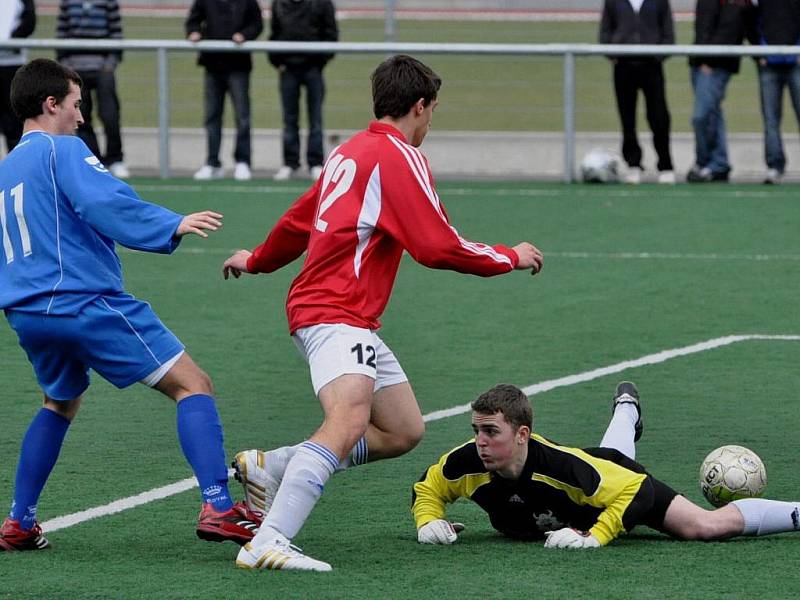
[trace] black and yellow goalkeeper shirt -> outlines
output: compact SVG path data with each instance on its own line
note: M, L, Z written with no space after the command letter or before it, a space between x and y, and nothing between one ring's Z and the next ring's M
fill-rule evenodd
M615 462L594 456L583 450L558 445L536 434L532 434L528 446L528 457L518 481L509 480L487 470L480 459L474 440L452 450L431 466L413 487L412 511L418 528L434 519L446 519L446 505L460 498L467 498L475 502L487 512L494 528L507 536L526 539L543 539L544 532L568 526L591 533L604 545L635 524L626 513L648 475L622 466Z

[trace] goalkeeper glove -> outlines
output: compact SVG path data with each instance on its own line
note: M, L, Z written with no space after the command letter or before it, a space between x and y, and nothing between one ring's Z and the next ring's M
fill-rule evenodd
M581 548L597 548L602 546L595 536L588 532L583 532L570 528L564 528L557 530L544 533L547 537L544 546L546 548L565 548L574 549Z
M464 525L460 523L450 523L449 521L441 519L436 519L425 524L418 529L418 542L425 544L453 544L457 539L457 534L464 530Z

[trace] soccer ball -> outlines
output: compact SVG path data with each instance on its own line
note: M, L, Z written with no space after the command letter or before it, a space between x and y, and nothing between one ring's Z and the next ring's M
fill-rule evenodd
M699 482L701 490L706 499L715 507L721 507L734 500L761 496L767 484L767 476L765 466L757 454L747 448L736 445L725 445L714 450L706 456L701 465L699 476Z
M620 159L614 152L599 148L594 148L583 159L580 166L582 181L589 183L613 183L618 181L619 177L619 169Z

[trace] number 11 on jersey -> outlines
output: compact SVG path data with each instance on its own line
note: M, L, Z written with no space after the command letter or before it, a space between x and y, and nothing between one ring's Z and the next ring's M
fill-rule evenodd
M21 240L23 252L23 256L28 256L32 253L30 236L24 214L24 206L23 183L20 183L12 188L10 194L13 201L14 211ZM0 192L0 226L2 229L3 245L6 257L6 263L9 264L14 261L14 252L10 237L8 232L5 199L5 189Z

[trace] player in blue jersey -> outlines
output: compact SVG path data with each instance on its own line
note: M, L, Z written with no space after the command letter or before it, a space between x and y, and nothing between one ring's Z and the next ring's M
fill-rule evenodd
M35 59L19 70L12 83L11 104L24 124L23 138L0 165L0 227L3 236L0 251L0 305L29 359L44 394L44 405L30 425L22 441L11 512L0 528L0 551L39 550L50 547L36 519L38 498L57 459L68 428L79 409L92 369L120 388L142 381L177 402L177 428L181 447L200 484L203 504L197 528L198 537L214 541L230 540L243 545L252 537L260 521L241 503L234 504L228 491L222 429L209 377L193 362L176 336L162 324L149 305L125 293L115 243L141 251L172 253L186 234L203 236L221 226L221 214L204 211L183 216L140 199L128 185L112 176L74 132L81 123L81 78L73 71L48 59Z

